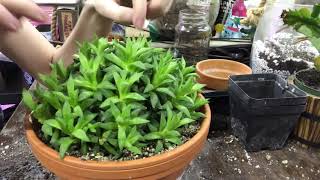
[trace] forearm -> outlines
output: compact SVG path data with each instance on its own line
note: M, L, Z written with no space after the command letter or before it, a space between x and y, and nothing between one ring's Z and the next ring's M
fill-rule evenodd
M76 53L78 49L77 45L76 41L77 42L81 43L85 41L89 41L93 40L95 36L102 37L106 37L111 30L112 25L112 21L98 14L94 8L89 6L86 6L83 10L77 23L69 38L66 41L62 47L58 49L56 53L54 53L53 60L54 62L58 60L63 59L66 65L70 65L73 61L73 57L72 56Z
M50 73L50 63L54 62L60 59L64 59L66 66L73 62L73 56L77 51L77 42L89 41L93 39L95 35L102 37L107 35L110 30L113 22L101 16L91 7L85 7L75 27L70 36L61 48L57 49L55 48L24 18L20 19L22 26L18 31L14 32L4 31L0 31L0 51L18 64L23 69L31 74L35 77L40 73Z

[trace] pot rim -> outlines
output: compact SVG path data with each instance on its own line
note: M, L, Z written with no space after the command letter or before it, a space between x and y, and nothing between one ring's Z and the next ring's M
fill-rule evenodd
M26 136L29 144L33 144L34 148L42 148L44 152L46 152L47 156L50 156L56 160L61 161L64 163L74 166L81 167L85 166L92 169L99 168L99 169L103 168L111 170L121 170L136 169L147 166L153 166L153 165L170 161L178 157L186 151L191 148L193 148L193 145L197 143L203 136L207 134L209 129L211 118L211 112L210 108L208 104L203 107L205 114L205 116L202 121L200 129L197 134L193 136L190 140L174 149L167 152L143 159L132 160L124 161L101 161L87 160L85 161L75 157L71 156L66 156L62 161L59 156L59 153L51 148L47 145L42 142L37 136L33 129L30 121L31 119L30 113L25 115L25 124ZM200 97L204 98L201 94ZM34 143L30 143L31 140Z
M248 70L248 73L251 74L252 74L252 69L248 66L242 63L236 61L224 59L209 59L201 61L196 64L196 69L197 73L198 73L203 76L207 78L221 80L228 81L229 77L228 78L218 77L220 76L209 75L200 70L200 66L203 64L210 62L221 62L226 63L239 65L237 66L242 67L246 70ZM242 72L241 74L243 74Z
M307 69L305 69L298 72L294 75L294 78L293 83L300 89L306 93L317 97L320 97L320 91L313 88L305 84L304 82L297 78L297 74L299 74L299 73L307 71L313 69L311 68Z

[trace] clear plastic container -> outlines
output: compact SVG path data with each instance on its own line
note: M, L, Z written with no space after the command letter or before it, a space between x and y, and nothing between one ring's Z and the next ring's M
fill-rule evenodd
M208 58L208 54L209 44L211 36L211 29L209 25L207 16L205 12L197 11L189 9L185 9L180 11L179 22L175 29L175 54L177 58L183 56L186 60L187 64L192 65L196 64L197 62Z
M312 6L295 4L293 1L279 0L279 2L270 2L266 5L265 12L258 25L253 43L251 57L251 66L253 70L253 73L275 73L286 79L291 75L301 70L313 67L313 60L315 56L319 55L319 53L309 41L300 41L301 35L294 30L283 25L283 21L281 15L284 10L293 9L299 9L303 7L312 8Z

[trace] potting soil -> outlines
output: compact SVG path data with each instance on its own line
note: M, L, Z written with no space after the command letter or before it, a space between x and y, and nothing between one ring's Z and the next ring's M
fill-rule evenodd
M300 72L301 73L297 74L297 78L301 81L306 85L313 88L314 89L319 90L320 92L320 72L319 72L315 69L309 69L311 70Z

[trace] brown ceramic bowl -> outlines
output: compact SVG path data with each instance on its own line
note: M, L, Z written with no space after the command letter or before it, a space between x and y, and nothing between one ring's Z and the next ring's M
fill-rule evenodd
M207 88L223 91L228 89L228 84L229 76L234 75L252 74L252 72L251 68L244 64L235 61L222 59L208 59L197 63L196 68L197 73L199 76L198 82L207 86Z
M202 122L201 127L197 134L184 144L172 150L149 158L127 161L107 161L103 162L93 161L83 161L76 157L66 156L63 160L59 158L59 154L54 150L42 142L37 136L30 122L30 114L27 114L25 119L26 137L33 153L41 164L60 178L62 179L75 180L85 180L90 179L99 180L108 179L119 180L128 179L151 180L161 179L166 180L176 180L176 178L180 176L184 169L197 155L201 150L207 138L211 119L211 114L209 105L205 105L203 109L205 116Z

